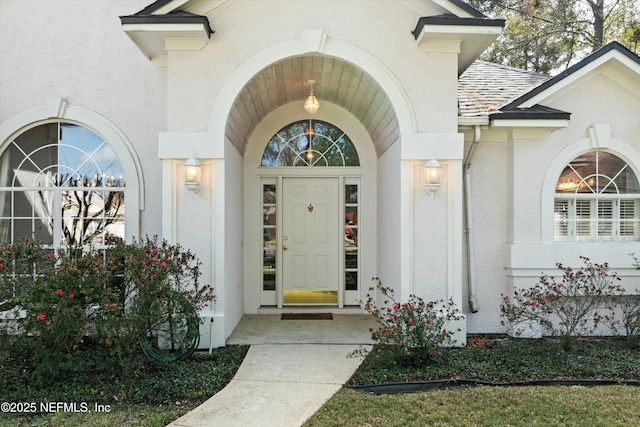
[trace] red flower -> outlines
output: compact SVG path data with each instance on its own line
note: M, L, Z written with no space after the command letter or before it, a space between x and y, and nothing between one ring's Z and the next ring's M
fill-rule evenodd
M414 323L413 319L409 319L409 322L408 320L409 325L413 325Z
M533 300L531 304L533 307L537 307L538 306L538 302L535 300L534 301Z
M73 345L72 349L75 351L78 350L78 346L77 345Z
M547 297L546 299L545 297L542 301L543 304L546 304L548 301Z
M45 315L44 313L40 313L37 317L37 319L41 321L45 319Z
M577 340L577 342L582 342L583 341L582 337L578 337Z
M74 298L74 296L75 296L73 292L69 292L69 298Z
M393 310L396 311L397 311L399 307L398 306L397 304L393 306Z
M54 255L53 252L51 252L48 254L48 258L53 258Z
M207 299L209 298L209 293L207 292L204 293L204 298ZM365 308L368 308L368 304L367 305L366 303Z
M62 289L57 289L56 292L57 295L62 295L63 293Z
M451 306L455 305L455 302L452 300L450 300L449 305Z
M4 268L4 266L1 262L0 265L0 270Z
M161 264L161 267L166 267L167 265L167 263L163 261Z

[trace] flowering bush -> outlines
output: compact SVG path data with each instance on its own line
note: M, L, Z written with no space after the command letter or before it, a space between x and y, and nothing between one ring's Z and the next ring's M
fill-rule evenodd
M95 324L103 314L105 306L114 301L114 296L107 291L104 286L110 274L100 253L92 250L86 251L78 247L59 251L57 256L47 257L52 266L44 271L40 270L36 280L29 286L25 286L16 301L19 309L25 311L25 317L18 316L20 327L25 331L36 336L52 351L64 350L68 352L78 350L85 342L87 335L96 335Z
M5 244L0 247L0 311L11 309L15 305L14 302L15 297L20 295L23 289L30 287L33 283L41 279L44 274L53 270L55 263L53 251L43 249L29 238L25 238L17 241L11 244Z
M634 336L640 336L640 289L636 289L635 294L621 297L619 305L620 305L622 313L622 323L625 329L625 334L627 337Z
M185 357L192 351L199 336L199 319L196 312L213 299L212 289L199 283L199 262L193 253L178 246L148 238L140 242L127 243L120 241L107 250L72 247L54 253L27 239L0 249L0 291L3 298L2 311L13 307L20 331L31 335L53 354L74 352L89 344L96 344L110 348L118 358L124 359L139 351L142 344L154 356L158 354L156 349L168 349L168 353Z
M514 292L513 297L503 295L501 307L502 324L507 325L517 336L522 335L525 330L534 331L550 335L568 337L577 336L580 341L582 335L591 334L601 325L614 322L615 315L614 311L617 298L624 293L624 288L617 283L620 279L616 273L609 272L608 263L600 264L591 262L588 257L579 257L585 265L577 270L557 264L558 268L564 272L560 280L544 275L535 286Z
M402 303L396 300L392 289L384 286L378 278L373 278L376 283L376 287L387 299L382 307L377 307L374 296L369 294L363 306L366 311L376 317L382 325L377 329L371 329L372 338L376 343L381 344L380 351L388 351L394 358L416 364L428 362L433 356L438 348L455 344L453 337L454 332L446 328L449 322L462 319L463 315L455 306L454 301L427 301L414 295L410 295L408 300Z
M116 348L123 349L136 348L142 338L145 344L151 343L155 349L149 354L155 354L164 346L169 352L182 351L191 346L194 340L199 337L199 319L196 313L215 297L210 286L200 284L200 264L194 254L178 245L172 245L165 241L158 243L156 239L148 239L130 244L119 242L109 251L108 264L111 270L117 273L112 279L108 288L118 295L117 304L109 307L111 322L106 322L105 343L109 345L116 344Z

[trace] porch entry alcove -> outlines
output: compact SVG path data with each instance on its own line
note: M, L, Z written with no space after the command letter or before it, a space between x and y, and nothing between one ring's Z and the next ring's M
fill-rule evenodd
M342 128L327 120L302 118L285 125L275 132L271 131L267 142L262 142L258 170L254 182L259 192L247 190L247 194L257 194L261 203L253 203L254 218L259 221L252 238L247 234L247 242L257 254L257 308L279 308L296 306L333 308L356 307L362 299L363 276L375 258L375 210L375 173L365 171L360 151L367 151L357 145Z

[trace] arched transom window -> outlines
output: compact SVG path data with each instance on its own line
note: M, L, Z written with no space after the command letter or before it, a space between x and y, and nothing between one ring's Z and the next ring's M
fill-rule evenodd
M27 237L35 239L51 247L73 244L107 245L113 237L124 238L125 192L125 179L121 165L112 148L99 135L80 125L61 122L54 122L33 127L12 140L0 156L0 242L10 242Z
M574 158L564 169L557 182L554 206L554 230L555 240L584 241L604 241L639 240L640 236L638 224L640 191L637 177L631 168L625 161L613 154L602 151L591 151Z
M359 166L360 162L356 148L347 135L340 129L326 122L314 120L303 120L289 124L277 132L269 141L262 156L261 167L278 167L301 166L313 167L322 166Z

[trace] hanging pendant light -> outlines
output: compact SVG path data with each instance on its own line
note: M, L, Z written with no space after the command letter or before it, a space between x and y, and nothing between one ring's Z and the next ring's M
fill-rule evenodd
M305 102L304 103L304 110L311 116L315 115L319 108L319 102L313 92L313 85L317 82L314 80L308 80L310 87L310 93Z
M305 129L305 134L308 140L306 157L308 161L314 160L313 159L313 141L315 134L312 121L310 117L308 124Z
M309 119L309 123L305 130L305 134L308 139L308 143L306 157L310 165L314 157L313 152L313 139L315 134L311 117L316 114L319 108L319 102L313 92L313 85L317 82L314 80L308 80L310 87L310 93L303 105L304 109L310 117Z

